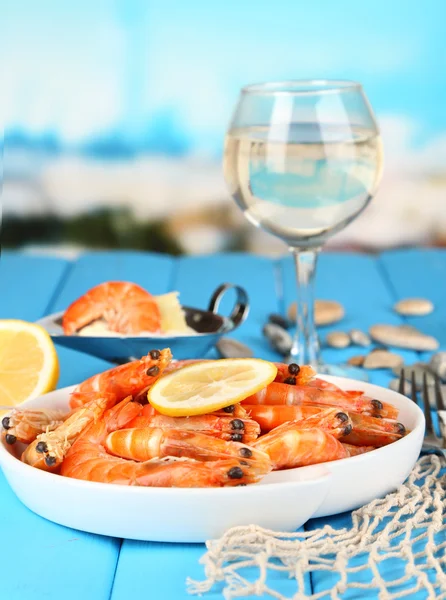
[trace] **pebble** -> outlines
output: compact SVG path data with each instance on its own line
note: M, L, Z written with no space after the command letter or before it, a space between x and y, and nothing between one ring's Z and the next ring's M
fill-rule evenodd
M217 342L216 347L222 358L250 358L254 356L253 351L249 347L242 343L236 340L227 337L223 337Z
M371 345L371 340L370 336L366 333L360 330L356 329L352 329L350 332L350 337L353 344L360 346L367 347Z
M432 351L438 349L439 343L434 337L426 335L418 330L410 326L399 326L382 324L378 324L373 326L369 329L369 333L374 340L385 345L424 351Z
M288 319L277 313L273 313L269 315L268 320L269 322L277 325L285 329L289 329L290 328L292 324Z
M405 316L422 316L430 314L434 310L434 306L430 300L421 298L407 298L401 300L394 305L394 310L398 313Z
M339 321L343 318L345 313L342 305L336 301L320 300L315 300L314 312L315 318L315 324L318 326L333 324ZM295 323L296 320L296 303L294 302L288 307L288 318Z
M430 370L429 365L425 363L418 362L411 365L400 365L396 367L392 370L395 375L399 377L403 368L405 372L405 379L410 382L412 377L411 373L414 372L415 376L415 382L417 389L421 389L423 382L423 374L426 373L427 385L434 385L435 381L434 376Z
M334 331L327 334L326 339L327 344L332 347L337 348L347 348L350 344L350 337L347 333L340 331Z
M438 352L431 357L429 364L430 369L436 374L444 381L446 381L446 352Z
M363 355L358 355L351 357L347 362L349 365L357 367L362 367L366 357Z
M363 365L364 369L373 369L386 368L391 369L398 366L403 364L403 359L400 355L390 352L386 350L381 350L373 352L366 356Z
M288 355L292 347L293 341L290 335L286 330L281 327L273 323L269 323L264 326L262 331L264 335L268 340L271 346L277 351L284 356Z

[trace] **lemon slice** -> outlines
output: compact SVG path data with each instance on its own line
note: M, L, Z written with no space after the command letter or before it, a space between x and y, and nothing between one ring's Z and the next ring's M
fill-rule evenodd
M172 416L189 416L203 414L214 411L239 402L267 386L276 377L277 369L272 363L258 359L244 358L246 359L224 359L193 364L171 373L158 380L148 392L148 400L156 410L165 415Z
M59 375L59 366L57 354L51 338L43 328L37 325L19 320L0 320L0 408L16 406L27 400L55 389Z

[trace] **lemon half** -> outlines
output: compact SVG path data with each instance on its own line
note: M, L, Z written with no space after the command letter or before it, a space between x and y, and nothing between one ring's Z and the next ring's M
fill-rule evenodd
M209 413L239 402L267 386L276 377L277 369L272 363L259 359L245 359L224 359L193 364L171 373L159 379L148 392L148 400L152 406L162 414L170 416L189 416Z
M17 320L0 320L0 408L16 406L27 400L56 389L59 374L59 364L57 354L51 338L43 328L35 324Z

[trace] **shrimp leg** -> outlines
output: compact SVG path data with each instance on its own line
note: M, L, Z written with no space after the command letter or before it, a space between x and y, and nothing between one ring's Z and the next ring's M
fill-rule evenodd
M5 439L8 444L14 444L16 441L28 444L32 442L41 433L52 431L62 424L68 415L65 411L45 409L39 410L16 410L11 411L9 416L2 418L2 426Z
M57 472L65 456L72 444L82 431L91 423L99 418L108 407L112 406L115 402L115 398L111 395L101 398L97 398L93 393L93 399L83 406L75 411L58 427L52 431L40 434L36 438L25 450L22 455L21 460L29 465L46 471ZM138 412L142 408L138 404ZM134 410L132 419L136 414Z

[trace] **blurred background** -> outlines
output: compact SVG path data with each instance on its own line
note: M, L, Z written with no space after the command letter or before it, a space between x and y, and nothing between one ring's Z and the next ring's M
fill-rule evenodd
M406 245L446 245L446 2L442 0L411 1L407 0L326 0L224 1L190 0L39 0L0 0L2 29L0 38L1 68L0 114L5 124L3 190L2 246L74 254L86 248L134 248L176 253L204 253L229 250L247 250L271 255L286 250L280 241L249 226L227 193L221 167L224 136L241 85L268 80L306 78L347 78L361 81L378 118L384 142L385 170L379 193L361 217L330 241L329 247L371 251Z

